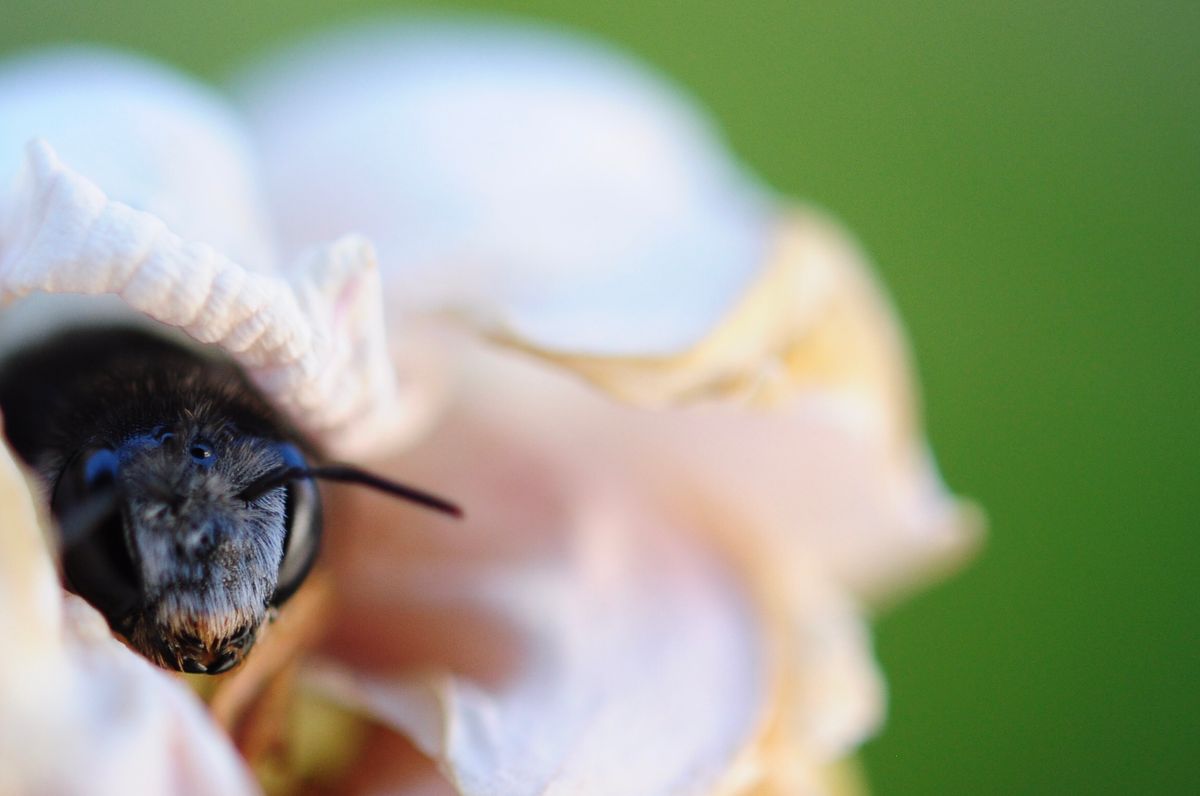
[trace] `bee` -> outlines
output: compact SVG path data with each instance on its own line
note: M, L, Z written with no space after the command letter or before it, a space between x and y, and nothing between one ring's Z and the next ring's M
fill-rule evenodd
M456 517L461 510L446 500L346 465L315 467L308 462L318 454L292 424L271 406L234 363L137 327L113 326L68 330L14 352L0 367L0 406L10 447L42 478L57 527L63 585L92 604L133 649L165 668L215 675L236 666L250 650L265 623L300 587L317 559L322 532L322 505L314 478L361 484Z

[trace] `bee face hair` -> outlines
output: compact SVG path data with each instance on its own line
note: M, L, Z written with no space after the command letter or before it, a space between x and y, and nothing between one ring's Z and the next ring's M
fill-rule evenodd
M10 444L46 479L53 513L63 531L60 554L65 584L96 606L135 649L161 665L186 671L216 673L236 665L253 643L276 596L282 563L293 535L289 522L290 487L280 487L249 502L238 497L247 485L300 456L299 436L258 394L235 367L141 331L115 328L69 332L22 352L0 367L0 403ZM320 514L311 510L299 535L307 538L302 555L315 556Z
M125 496L123 509L125 530L141 587L141 604L124 631L136 647L163 665L175 668L217 670L236 662L256 636L275 590L283 549L286 512L285 489L276 489L250 504L237 497L245 484L284 464L276 446L262 439L241 437L227 429L186 422L161 445L134 453L121 471L116 491ZM213 461L209 465L199 464L182 448L193 447Z
M10 445L45 478L60 533L60 557L65 585L92 603L135 649L164 667L214 675L235 666L251 648L269 614L301 585L318 553L322 516L313 477L357 482L453 515L458 508L434 496L344 466L308 467L312 450L233 365L139 330L113 328L71 331L17 354L0 366L0 404Z

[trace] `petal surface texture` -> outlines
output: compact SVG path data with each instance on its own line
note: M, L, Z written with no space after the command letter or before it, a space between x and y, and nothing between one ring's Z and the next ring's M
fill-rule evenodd
M324 36L273 58L242 81L240 95L258 136L271 198L278 206L284 242L290 249L357 230L377 245L390 307L446 308L466 315L476 324L552 350L600 354L663 354L685 349L710 330L752 278L768 244L769 205L760 189L729 159L708 123L676 90L636 63L584 39L526 27L429 24L408 26L383 24Z
M286 268L276 267L257 199L253 167L234 114L217 96L156 64L101 51L64 49L7 62L0 74L0 172L10 177L0 194L0 303L20 303L5 315L5 342L51 325L49 314L71 323L105 308L110 316L134 310L157 322L179 328L201 343L217 345L240 362L276 405L336 455L348 456L394 445L419 426L430 405L433 377L420 385L408 374L402 389L387 347L378 270L371 245L352 235L300 252ZM46 303L38 294L112 294L122 302Z
M94 182L108 197L160 218L174 233L186 239L208 245L248 267L267 271L276 265L250 145L236 114L217 92L153 62L107 50L81 47L42 51L0 62L0 186L8 186L17 174L28 143L35 138L45 139L64 161Z

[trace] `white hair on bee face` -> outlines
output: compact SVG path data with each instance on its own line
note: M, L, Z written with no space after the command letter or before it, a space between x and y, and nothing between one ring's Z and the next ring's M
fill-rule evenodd
M125 515L141 574L144 599L149 607L131 631L135 638L189 638L198 649L220 649L240 634L256 632L266 618L284 551L284 535L273 531L286 523L285 490L275 488L250 504L239 496L245 484L282 465L280 454L269 444L244 440L232 442L218 462L209 468L181 468L161 459L148 458L129 467Z

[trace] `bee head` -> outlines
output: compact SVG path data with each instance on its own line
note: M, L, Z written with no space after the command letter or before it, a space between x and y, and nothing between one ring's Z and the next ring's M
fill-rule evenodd
M278 473L306 465L300 450L290 443L242 434L234 424L186 420L158 426L111 444L98 444L79 451L63 470L53 491L52 506L63 530L63 569L68 585L103 613L111 626L145 656L167 668L214 674L235 667L252 645L271 607L284 601L299 586L317 554L321 510L316 490L310 480L281 482L247 495L246 489Z
M6 420L4 434L26 462L45 476L59 533L60 561L65 585L97 608L134 649L166 668L215 674L235 666L250 650L267 618L302 585L317 556L322 530L322 511L315 479L354 482L454 516L459 509L439 498L344 465L310 467L298 443L299 432L257 392L235 365L138 329L86 327L69 331L31 347L0 364L0 403Z

